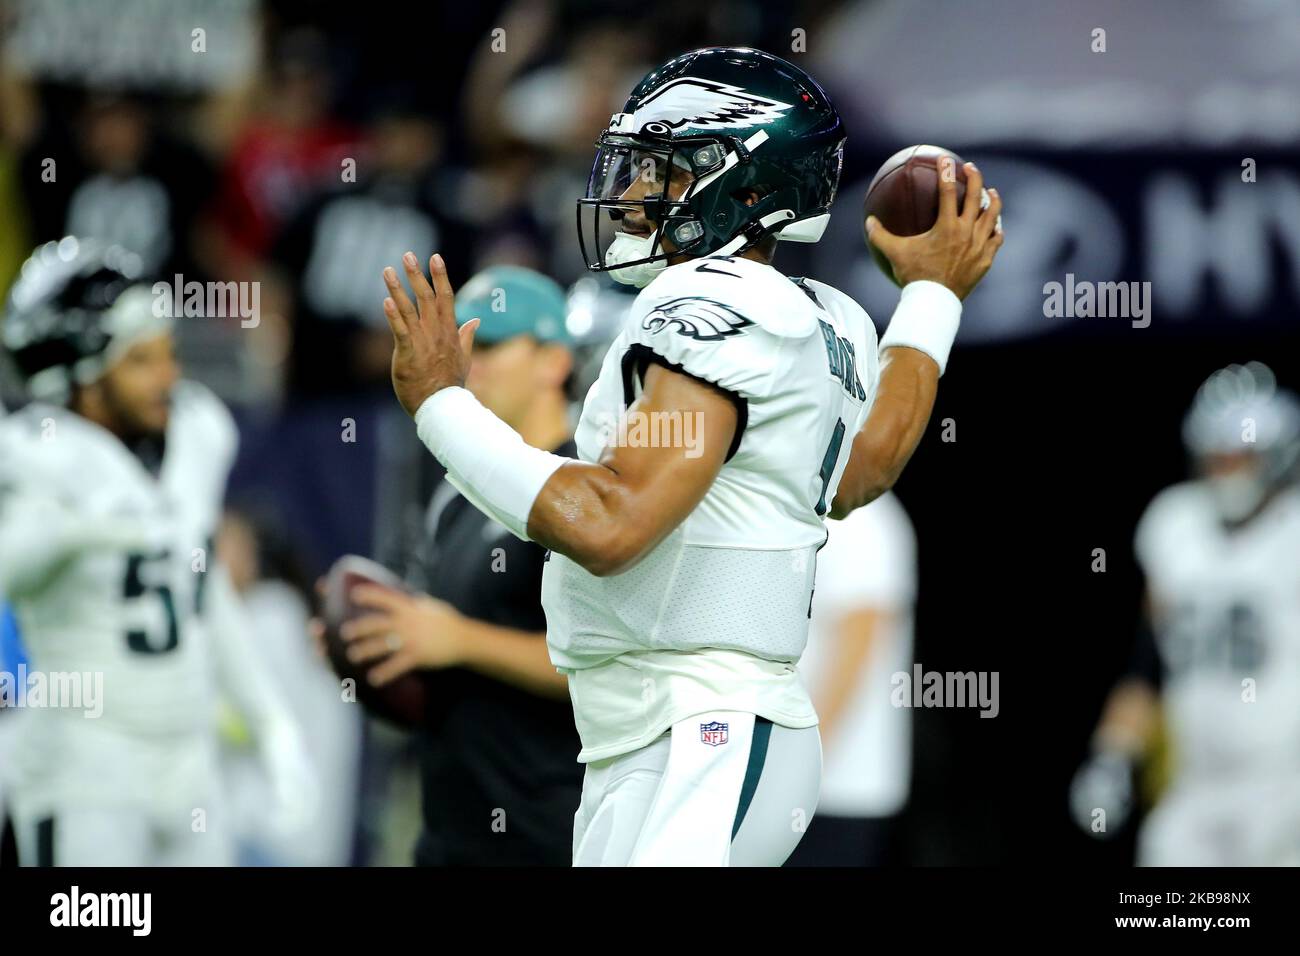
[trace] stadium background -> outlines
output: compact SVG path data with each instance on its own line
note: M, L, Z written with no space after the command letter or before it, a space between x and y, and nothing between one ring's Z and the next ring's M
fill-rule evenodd
M572 222L598 130L645 68L685 48L747 43L796 60L824 83L851 134L835 217L820 246L782 250L777 266L844 287L883 322L894 301L860 241L860 204L866 181L882 159L909 142L938 142L976 160L1005 198L1008 242L991 277L973 297L930 430L899 488L921 542L916 659L928 670L999 671L1001 714L983 721L973 709L916 711L913 795L905 817L904 860L918 864L985 864L1051 856L1084 864L1128 861L1129 839L1096 845L1071 829L1064 794L1104 694L1130 650L1140 586L1130 548L1134 523L1153 493L1186 473L1178 426L1196 385L1216 367L1257 357L1271 364L1285 385L1300 385L1295 329L1300 293L1300 113L1293 108L1300 77L1300 4L1283 0L1098 1L1082 9L1030 0L765 3L484 2L475 4L319 4L233 0L8 0L0 3L0 290L34 243L91 228L137 249L165 279L258 281L263 294L258 328L210 315L183 318L178 333L190 374L214 386L238 413L244 440L230 499L258 518L289 566L309 577L342 552L383 553L416 485L399 415L385 381L379 266L397 259L409 235L432 235L458 281L490 262L528 263L568 284L582 276ZM1084 279L1152 282L1152 322L1142 329L1124 318L1051 319L1043 313L1043 283ZM348 243L313 263L330 229L329 204L352 194L406 209L366 229L336 227ZM356 441L338 439L343 419L356 421ZM345 159L356 159L356 183L340 178ZM1094 572L1094 548L1106 549L1106 572ZM956 441L942 441L943 420L954 420Z

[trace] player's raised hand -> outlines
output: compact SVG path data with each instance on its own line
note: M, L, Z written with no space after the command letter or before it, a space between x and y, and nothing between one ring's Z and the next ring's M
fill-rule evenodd
M957 186L953 161L946 157L940 161L938 218L930 231L914 236L900 236L890 232L875 216L869 216L866 224L869 241L887 257L900 284L921 280L940 282L963 300L988 271L1004 239L998 221L1003 205L995 188L988 191L989 205L981 210L982 175L973 163L965 163L966 189L962 210L957 209Z
M384 280L390 293L383 303L384 312L394 336L392 379L395 392L403 408L412 416L429 396L446 387L463 385L468 374L474 334L480 320L472 319L458 329L455 320L453 291L441 256L435 253L430 260L432 286L422 271L414 254L408 251L403 257L403 267L416 295L416 305L412 303L393 267L384 269Z

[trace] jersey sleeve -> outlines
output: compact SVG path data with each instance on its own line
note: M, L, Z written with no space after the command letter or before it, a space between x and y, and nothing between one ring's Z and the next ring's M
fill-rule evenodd
M1196 490L1188 482L1165 489L1155 496L1139 520L1134 537L1134 551L1138 561L1148 579L1156 576L1165 556L1179 547L1176 530L1179 525L1195 514Z
M816 327L794 284L773 269L756 278L753 263L744 264L722 257L687 262L667 269L634 302L624 330L628 354L624 362L633 362L638 355L711 383L746 400L764 399L779 383L783 341L812 334Z
M148 526L130 517L99 516L89 521L74 487L68 487L68 480L82 480L85 461L78 467L80 445L74 441L45 440L55 434L52 418L42 419L34 407L7 418L0 427L0 597L18 599L40 590L67 559L90 550L140 549L151 542Z
M191 379L177 383L173 396L174 413L182 417L183 427L193 430L198 446L204 449L205 457L219 476L223 485L235 461L239 444L238 428L229 409L209 388Z

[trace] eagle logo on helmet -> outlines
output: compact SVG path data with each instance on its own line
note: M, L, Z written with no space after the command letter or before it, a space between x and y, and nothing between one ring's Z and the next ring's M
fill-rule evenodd
M701 129L728 129L765 125L780 118L794 105L754 93L733 85L691 77L684 77L665 84L638 105L634 115L634 126L642 128L649 123L659 123L673 130L689 127Z
M755 323L724 304L708 298L690 296L670 300L650 311L643 320L642 327L653 334L669 328L684 336L702 341L719 341L727 337L739 334Z

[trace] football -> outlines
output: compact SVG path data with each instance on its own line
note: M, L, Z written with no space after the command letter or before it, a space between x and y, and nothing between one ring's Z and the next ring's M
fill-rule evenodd
M378 563L356 555L345 555L335 562L326 576L324 605L325 641L331 665L340 678L354 680L358 699L370 711L392 722L408 728L420 724L425 713L426 687L424 679L417 673L408 673L381 687L372 686L365 677L367 669L353 663L347 658L347 645L338 632L344 622L374 612L353 602L352 590L359 585L367 584L404 592L410 591L397 576Z
M934 145L913 145L898 151L879 168L869 184L864 203L863 224L869 215L875 215L890 232L903 236L917 235L928 231L937 220L939 203L939 161L943 156L954 158L959 212L964 201L966 176L962 158L949 150ZM868 246L877 264L890 280L898 283L888 258L868 241Z

